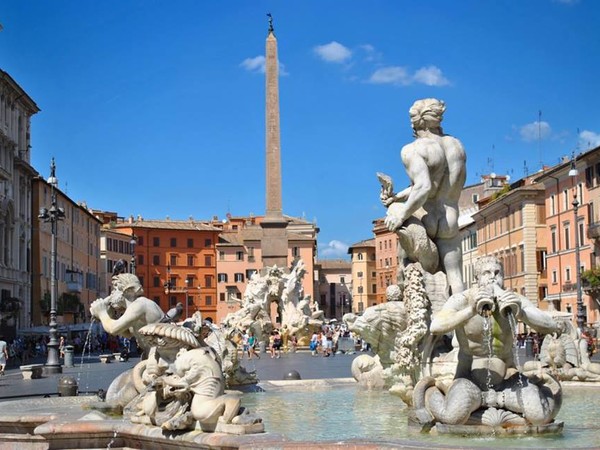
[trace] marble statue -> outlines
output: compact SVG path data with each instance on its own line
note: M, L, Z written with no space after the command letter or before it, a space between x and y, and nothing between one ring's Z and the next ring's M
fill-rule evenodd
M461 292L464 288L462 278L462 255L458 230L458 202L466 177L466 155L462 143L457 139L442 132L441 124L446 107L443 101L431 98L416 101L409 111L412 126L415 138L413 142L404 146L401 151L401 159L410 181L410 186L399 192L394 193L391 177L383 174L378 174L382 187L380 198L387 210L385 224L392 231L397 231L401 243L399 253L401 264L399 274L399 281L403 278L402 272L407 260L413 262L419 261L425 269L431 273L441 270L445 273L452 293Z
M522 321L539 332L561 334L564 330L562 323L554 321L550 315L538 309L526 298L504 288L502 266L496 257L481 257L476 264L477 285L465 291L452 295L441 310L432 316L430 331L436 335L454 331L458 342L458 364L454 379L449 386L436 381L434 377L424 376L414 388L413 401L419 423L426 424L438 422L447 425L477 424L505 428L517 425L528 426L546 425L553 421L560 408L562 391L559 382L552 375L545 373L530 377L518 372L513 356L517 320Z
M215 350L220 359L226 387L230 388L258 383L258 379L255 371L248 371L245 367L241 365L238 356L238 348L242 341L242 333L238 330L234 328L226 328L222 330L213 326L211 332L205 339L206 344Z
M523 371L526 376L539 376L542 371L555 375L561 380L594 381L600 381L600 363L590 361L588 350L588 344L586 339L582 338L580 330L574 327L570 321L563 321L566 331L559 336L550 334L544 337L539 354L539 360L528 361L524 363Z
M323 311L311 311L311 298L303 296L302 281L306 271L304 262L299 258L294 264L288 274L276 266L267 268L265 275L253 274L248 283L242 299L236 299L241 305L241 309L227 315L222 324L228 329L243 330L252 330L259 341L266 341L273 328L270 312L271 302L278 302L282 313L281 327L285 326L290 335L295 334L299 341L308 339L314 330L321 327L323 323Z
M196 313L180 325L169 323L155 323L144 326L139 331L151 346L148 358L137 364L133 370L135 387L138 393L123 409L123 416L132 422L156 426L168 431L201 429L206 432L220 431L227 432L223 427L238 425L236 433L242 434L246 428L249 432L256 432L262 425L260 418L253 416L240 407L241 400L240 393L224 391L225 381L219 356L214 349L205 343L205 338L210 332L210 327L202 321L200 313Z
M123 336L129 338L135 337L139 346L146 350L148 347L143 336L139 332L140 328L149 324L161 321L165 315L160 306L153 301L143 296L143 289L136 275L127 273L119 273L112 277L112 291L108 297L96 300L90 305L91 316L100 321L105 331L110 334Z

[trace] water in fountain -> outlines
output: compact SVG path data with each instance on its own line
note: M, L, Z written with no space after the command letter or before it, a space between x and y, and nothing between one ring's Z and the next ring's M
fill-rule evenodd
M515 366L518 372L517 391L517 398L519 405L523 411L522 414L525 419L525 411L523 406L522 391L524 386L523 381L523 376L521 372L521 367L519 354L518 347L518 324L516 319L514 315L511 310L507 310L507 316L508 320L513 336L513 350L514 360Z
M492 376L490 366L491 368L493 353L493 338L491 328L491 322L490 315L483 315L483 342L485 347L487 351L487 366L486 387L488 391L493 391L494 387L492 383Z
M89 364L89 359L91 356L92 347L91 342L92 331L94 324L96 318L92 317L89 328L87 331L82 350L79 370L77 376L77 385L81 387L81 375L84 369L84 363L86 351L87 348L88 354L88 366ZM86 382L86 386L84 390L79 390L87 392L89 389L89 377Z

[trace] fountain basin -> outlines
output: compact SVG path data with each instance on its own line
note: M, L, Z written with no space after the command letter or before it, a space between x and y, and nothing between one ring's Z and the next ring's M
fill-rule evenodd
M134 424L90 408L91 404L97 402L97 397L34 398L2 402L0 410L0 448L38 449L57 448L125 448L136 449L217 448L312 448L316 445L323 449L349 446L377 448L568 448L572 449L597 447L599 426L595 420L600 414L600 384L564 383L564 402L556 421L565 423L562 435L510 436L488 433L468 437L417 432L408 425L408 409L401 400L385 391L366 391L359 389L354 381L349 379L327 379L329 380L273 381L260 383L253 392L245 392L242 404L264 419L266 433L239 435L220 433L204 433L198 430L186 432L166 432L157 427Z

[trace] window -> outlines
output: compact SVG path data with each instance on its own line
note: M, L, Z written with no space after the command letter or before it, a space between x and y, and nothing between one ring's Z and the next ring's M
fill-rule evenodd
M254 260L254 247L247 247L248 260L249 262L253 262Z
M212 255L205 255L205 266L212 266Z
M299 257L300 255L300 251L299 247L293 247L292 250L292 256L295 257Z
M220 302L224 302L226 298L226 294L224 293L219 293L219 300Z
M140 265L144 265L144 255L142 254L138 254L136 258L137 258L137 263Z
M363 287L361 286L358 287L358 292L359 294L363 294Z
M156 276L154 276L153 279L153 287L155 288L160 287L160 277Z
M565 270L565 281L570 282L571 280L571 271L570 267L567 267Z
M210 238L206 238L208 239L205 239L204 246L207 247L211 247L212 245L212 240Z
M236 252L236 260L241 261L245 260L244 259L244 255L243 251L240 251Z
M225 273L219 273L217 276L218 281L219 283L223 282L227 282L228 280L228 275Z
M246 278L249 279L257 272L255 269L250 269L246 270Z
M223 251L219 251L218 256L219 254L219 259L220 261L224 261L225 259L225 252Z
M363 272L361 271L359 272L357 272L357 277L359 278L363 278Z
M144 241L143 236L138 236L137 239L137 245L143 246L144 245Z
M188 255L187 258L187 265L192 267L195 266L195 255Z
M579 245L583 245L584 243L584 238L585 234L584 229L584 225L583 221L579 221L578 224L578 243Z
M556 236L556 229L554 226L551 230L551 251L552 253L556 253L557 249Z
M204 283L205 287L209 288L212 287L212 281L213 277L209 275L205 275L204 279L205 281Z
M177 266L178 259L178 255L175 254L171 254L170 257L170 265L173 266Z
M160 265L160 255L153 255L152 260L152 264L156 266L159 265Z
M569 225L565 225L564 231L565 243L565 249L570 249L570 227Z
M160 245L160 238L158 237L153 237L153 246L155 247L159 247Z
M234 277L234 281L237 282L244 282L244 274L242 273L235 273Z
M171 296L169 300L169 305L170 307L174 307L176 305L177 301L177 297L175 296Z
M173 247L177 247L177 239L173 237L171 238L170 239L170 247L175 248Z
M554 194L550 196L550 211L551 215L557 214L556 213L555 195Z
M188 306L193 306L194 304L194 296L190 295L188 295L187 298L187 302Z
M357 255L357 259L362 261L364 256L362 255L364 254L359 252Z
M187 248L193 248L194 246L194 242L193 238L188 238L187 241Z
M342 276L340 278L340 284L345 284L345 278L346 277Z
M563 211L567 211L569 208L569 199L568 190L566 189L564 190L563 191Z
M206 297L205 295L205 304L208 306L212 305L212 297L211 295L207 295Z

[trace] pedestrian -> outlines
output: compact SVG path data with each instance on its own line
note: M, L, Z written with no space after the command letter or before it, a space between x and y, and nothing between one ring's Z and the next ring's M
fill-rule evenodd
M297 351L298 340L295 334L292 334L291 338L290 336L290 340L291 352L294 353Z
M275 330L274 334L273 345L273 351L276 358L280 358L281 354L282 340L281 334L280 334L279 330Z
M241 359L243 359L246 354L250 360L249 333L245 330L244 329L242 332L242 354Z
M59 356L60 358L64 358L65 339L64 336L60 336L59 345Z
M249 331L248 344L249 347L248 356L251 360L253 355L260 359L260 355L256 352L256 347L257 343L256 338L254 335L253 331Z
M310 341L310 348L312 356L316 356L317 354L318 341L319 337L316 331L314 331Z
M5 369L7 362L9 358L8 349L8 345L3 336L1 334L0 337L0 376L3 376L5 373Z
M274 346L275 336L275 331L272 331L269 337L269 351L272 359L273 358L275 357L275 350Z

